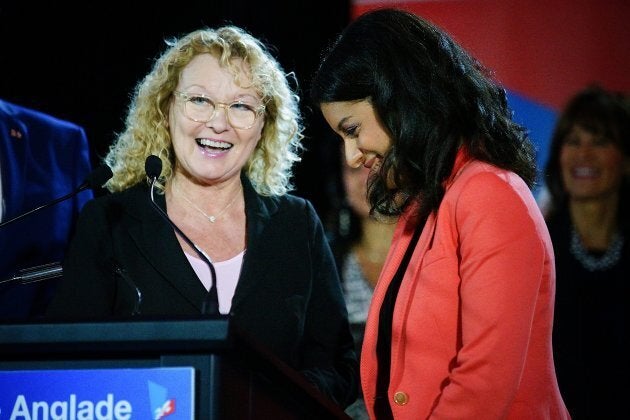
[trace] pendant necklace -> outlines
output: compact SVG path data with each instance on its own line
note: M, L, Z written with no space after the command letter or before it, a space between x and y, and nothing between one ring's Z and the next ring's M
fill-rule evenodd
M173 182L173 188L177 190L184 200L189 203L192 207L202 214L207 220L213 223L218 219L236 202L238 197L239 197L242 190L242 184L239 190L235 195L233 199L216 215L210 215L205 212L186 196L178 187L176 182Z

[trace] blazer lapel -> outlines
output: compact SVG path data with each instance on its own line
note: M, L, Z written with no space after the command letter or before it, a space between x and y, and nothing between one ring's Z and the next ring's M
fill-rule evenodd
M134 197L135 203L131 208L137 211L133 216L139 222L132 224L129 230L130 234L134 240L139 251L143 256L163 278L167 281L186 299L196 306L201 313L203 300L207 292L188 261L178 241L174 230L152 205L147 187L142 186ZM165 197L161 194L154 194L155 201L164 211L166 208Z
M249 294L254 293L258 290L258 285L259 277L256 273L265 263L260 256L260 247L264 246L265 242L262 238L265 228L271 221L272 215L277 212L278 206L276 200L272 198L259 196L246 176L242 175L241 177L245 199L245 203L247 224L247 246L239 279L232 302L232 308L237 308L239 305Z

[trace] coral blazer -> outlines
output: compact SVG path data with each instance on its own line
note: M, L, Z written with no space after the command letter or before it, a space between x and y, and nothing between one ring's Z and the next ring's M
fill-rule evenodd
M555 288L555 271L553 249L543 217L529 189L522 179L513 173L466 157L460 152L441 205L428 219L406 271L397 298L393 314L390 379L388 397L395 419L570 419L559 391L555 374L551 343ZM361 359L361 381L368 412L373 419L378 359L376 353L379 312L387 289L405 253L415 228L411 207L401 217L396 228L391 247L374 294L367 321Z

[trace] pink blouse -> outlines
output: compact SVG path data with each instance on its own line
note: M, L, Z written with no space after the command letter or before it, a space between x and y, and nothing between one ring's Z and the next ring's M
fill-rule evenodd
M217 279L217 292L219 300L219 312L222 314L229 314L231 307L231 302L234 295L240 274L245 250L228 260L219 262L213 262ZM208 291L212 283L212 279L210 269L205 261L195 256L185 253L185 254L198 277Z

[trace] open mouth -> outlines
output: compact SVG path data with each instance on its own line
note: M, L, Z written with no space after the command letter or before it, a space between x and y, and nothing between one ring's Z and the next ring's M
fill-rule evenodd
M599 171L592 167L583 166L579 167L574 167L571 172L573 177L577 179L591 179L596 177L599 176Z
M201 147L207 150L215 152L221 152L226 151L232 148L233 146L232 144L227 142L207 139L203 138L197 138L196 143Z

